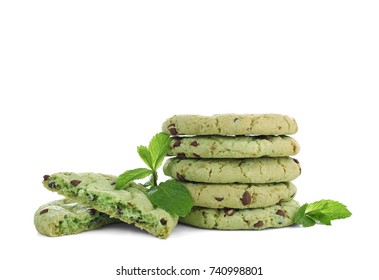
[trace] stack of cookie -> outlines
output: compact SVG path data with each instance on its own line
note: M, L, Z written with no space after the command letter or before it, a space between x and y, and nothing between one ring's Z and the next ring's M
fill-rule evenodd
M168 119L162 126L162 130L172 136L169 156L175 156L167 160L164 167L164 173L168 176L181 181L190 192L193 198L195 206L189 214L180 220L183 223L203 228L216 229L262 229L272 227L282 227L292 225L294 216L299 207L298 203L293 199L296 193L296 188L291 181L297 178L301 172L299 162L290 156L296 155L299 151L299 144L288 135L296 133L298 128L295 120L288 116L276 114L244 115L227 114L210 116L188 115L176 115Z

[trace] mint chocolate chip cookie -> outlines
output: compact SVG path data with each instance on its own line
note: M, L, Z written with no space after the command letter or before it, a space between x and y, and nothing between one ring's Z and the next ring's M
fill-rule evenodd
M77 173L65 172L44 176L43 185L50 190L56 192L84 205L88 205L96 210L107 214L111 217L116 218L128 224L133 224L138 228L143 229L160 238L167 238L177 224L178 217L171 215L164 210L154 206L147 197L145 193L146 189L140 185L132 182L125 190L114 190L114 184L116 177L109 175L94 173Z
M175 156L183 158L256 158L265 156L274 157L279 157L296 155L299 152L300 148L299 144L292 138L288 136L239 136L235 137L225 136L196 136L194 137L173 137L171 141L170 148L168 152L168 156Z
M293 134L297 132L298 128L296 121L289 116L277 114L221 114L219 115L208 116L196 115L174 115L165 121L162 126L162 131L171 135L278 135Z
M189 159L171 158L167 160L164 166L164 174L179 180L208 183L262 183L285 182L293 180L299 176L301 171L298 160L288 157L273 158L265 157L264 158L248 159Z
M186 217L180 219L180 222L186 224L201 228L225 230L259 230L269 228L285 227L294 224L294 216L299 208L299 204L296 201L292 200L291 201L283 202L273 206L263 208L251 209L232 209L228 208L222 209L215 209L195 207L192 210Z
M281 202L290 200L296 195L296 186L289 182L265 184L211 184L199 183L181 182L190 192L194 201L194 205L197 206L209 208L233 208L237 209L256 208L260 208L274 205Z
M43 205L35 212L34 221L35 226L38 232L44 235L53 237L65 235L76 234L81 232L100 228L105 225L113 223L120 222L119 220L111 218L108 215L98 211L91 207L82 205L70 199L61 199Z

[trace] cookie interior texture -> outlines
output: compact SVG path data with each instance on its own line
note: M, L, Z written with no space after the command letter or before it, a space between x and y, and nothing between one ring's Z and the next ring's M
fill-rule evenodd
M167 238L178 222L178 217L171 215L164 210L154 206L147 197L145 193L145 188L138 184L134 183L130 183L126 190L115 190L114 187L115 176L93 173L77 173L65 172L53 174L45 178L43 183L46 188L52 191L57 192L77 202L91 207L99 211L107 214L111 217L116 218L128 224L133 224L137 227L146 231L160 238Z
M98 211L91 207L80 204L72 200L66 198L50 202L39 207L34 216L34 223L37 230L40 233L47 236L58 236L76 234L81 232L100 228L105 225L120 222L119 220L111 218L108 215Z

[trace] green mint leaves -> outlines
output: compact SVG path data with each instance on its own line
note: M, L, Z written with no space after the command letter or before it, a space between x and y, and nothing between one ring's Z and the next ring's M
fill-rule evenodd
M322 223L320 224L331 225L331 220L342 219L352 216L352 214L347 208L346 206L339 202L331 200L322 200L309 204L307 203L300 207L294 218L294 222L301 225L305 227L309 227L314 225L318 222Z
M116 185L115 189L118 190L122 189L122 188L130 182L135 181L133 180L143 179L152 174L154 172L150 169L142 168L139 168L135 169L126 171L118 177L116 181Z
M160 167L169 148L170 142L170 137L163 133L157 133L151 140L148 147L142 145L137 147L137 151L141 158L149 168L139 168L127 171L120 175L116 181L116 185L115 189L118 190L123 189L128 183L138 179L143 179L150 175L152 176L152 180L151 185L156 187L157 183L157 169Z
M178 181L174 180L168 180L165 182L161 182L158 186L157 179L158 179L157 170L161 166L166 155L171 141L169 135L162 133L157 133L151 140L148 147L142 145L137 147L137 151L140 157L149 168L139 168L126 171L117 178L115 189L120 190L127 188L127 184L135 180L143 179L150 176L150 180L143 185L148 189L146 194L152 203L156 206L165 210L171 214L177 215L183 217L190 211L193 205L193 200L191 195L187 189ZM152 186L149 189L148 186Z
M191 195L187 189L178 181L174 180L167 180L167 181L160 183L158 187L153 187L148 190L147 195L152 203L157 206L165 210L170 213L174 213L179 216L184 217L191 209L193 205L190 203L183 201L183 199L188 198L192 199ZM178 204L178 199L182 201Z
M148 149L150 151L151 157L152 169L156 170L156 169L160 167L167 153L171 141L169 136L167 134L161 133L157 133L151 140L149 144Z
M157 133L151 140L148 147L142 145L137 147L137 151L141 158L151 169L155 171L160 167L169 148L170 142L170 138L167 134L161 133Z

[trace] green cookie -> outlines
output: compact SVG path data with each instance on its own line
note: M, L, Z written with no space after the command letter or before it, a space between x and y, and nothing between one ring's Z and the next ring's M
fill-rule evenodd
M171 156L177 156L183 158L256 158L265 156L274 157L279 157L295 155L299 152L300 148L299 144L292 138L288 136L239 136L235 137L225 136L197 136L193 137L176 137L172 138L168 155Z
M173 216L164 210L154 206L147 197L145 193L145 188L138 184L132 182L125 190L114 190L114 182L116 177L108 175L93 173L77 173L65 172L44 176L43 186L50 190L56 192L84 205L88 205L93 208L99 211L107 214L111 217L116 218L128 224L133 224L138 228L143 229L160 238L167 238L176 225L178 220L178 216Z
M192 210L186 217L180 219L180 222L186 224L201 228L225 230L259 230L269 228L285 227L293 224L295 214L299 208L299 205L296 201L293 200L284 202L276 205L263 208L251 209L238 209L240 210L226 208L224 209L215 209L195 207Z
M100 228L105 225L113 223L120 222L119 220L111 218L107 215L98 211L93 208L79 204L69 199L61 199L43 205L35 212L34 219L34 223L37 230L40 233L47 236L58 236L76 234L81 232Z
M182 182L184 186L188 189L192 196L194 201L194 205L207 208L233 208L237 209L256 208L260 208L274 205L280 202L291 200L296 195L296 187L290 182L281 183L259 184L212 184L198 183Z
M297 132L298 128L296 121L289 116L277 114L221 114L219 115L208 116L196 115L174 115L165 121L162 126L162 131L171 135L278 135L293 134Z
M288 182L298 177L301 171L299 163L296 159L288 157L273 158L263 157L265 158L247 159L189 159L171 158L166 161L164 167L164 174L176 179L196 182L211 183L261 183Z

